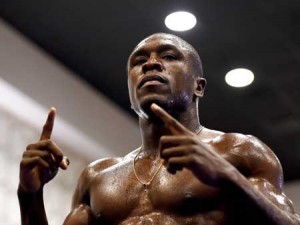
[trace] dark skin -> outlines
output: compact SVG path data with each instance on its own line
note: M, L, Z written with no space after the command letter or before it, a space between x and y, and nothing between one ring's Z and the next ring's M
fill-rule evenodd
M246 135L216 131L201 126L198 115L198 101L203 95L206 82L192 62L193 50L180 39L175 36L164 34L155 34L142 41L134 50L128 61L128 81L132 104L139 115L148 115L139 118L142 140L142 147L131 152L123 158L111 158L98 160L89 165L82 173L73 197L72 210L64 222L65 225L82 225L117 224L121 225L154 224L168 225L199 224L270 224L293 225L300 224L299 216L294 213L292 202L282 193L282 171L279 161L270 149L255 137ZM59 167L66 168L61 149L50 139L55 117L55 110L51 109L39 142L28 146L21 161L19 195L22 219L22 224L48 224L44 208L42 195L45 183L54 178Z

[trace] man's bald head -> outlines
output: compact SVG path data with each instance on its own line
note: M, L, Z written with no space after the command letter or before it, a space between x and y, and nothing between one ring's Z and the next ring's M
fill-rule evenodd
M156 33L147 37L140 42L133 50L129 57L128 63L133 53L137 50L145 43L150 40L155 39L167 39L171 41L181 50L185 52L186 52L189 57L190 62L192 66L196 76L198 76L203 77L203 73L202 64L200 57L198 53L193 46L181 38L175 35L166 33Z

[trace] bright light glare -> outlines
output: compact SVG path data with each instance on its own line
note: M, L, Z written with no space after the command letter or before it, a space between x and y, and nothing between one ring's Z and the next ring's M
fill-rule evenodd
M185 31L191 29L195 26L197 22L196 17L192 14L188 12L180 11L169 14L165 19L165 25L170 29L176 31Z
M250 70L243 68L238 68L228 72L225 77L225 80L228 85L235 87L244 87L249 85L253 82L254 78L254 74Z

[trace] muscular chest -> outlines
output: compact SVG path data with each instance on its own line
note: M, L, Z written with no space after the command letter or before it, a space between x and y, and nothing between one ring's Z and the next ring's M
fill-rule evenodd
M169 173L162 167L148 187L139 182L133 172L133 167L127 164L126 166L113 168L103 172L94 183L90 191L90 199L92 210L96 216L105 218L110 221L115 217L127 217L147 214L156 211L161 212L181 214L194 214L212 210L216 208L218 203L217 201L219 193L217 189L205 185L195 178L191 172L185 169L173 175Z

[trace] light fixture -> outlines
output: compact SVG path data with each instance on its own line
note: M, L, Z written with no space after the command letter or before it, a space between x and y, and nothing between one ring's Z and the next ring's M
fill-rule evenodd
M244 87L249 85L253 82L254 78L254 75L252 71L244 68L238 68L228 72L225 77L225 80L228 85L235 87Z
M183 11L179 11L169 14L165 19L165 25L170 29L176 31L185 31L191 29L195 26L197 22L196 17L192 14L188 12Z

